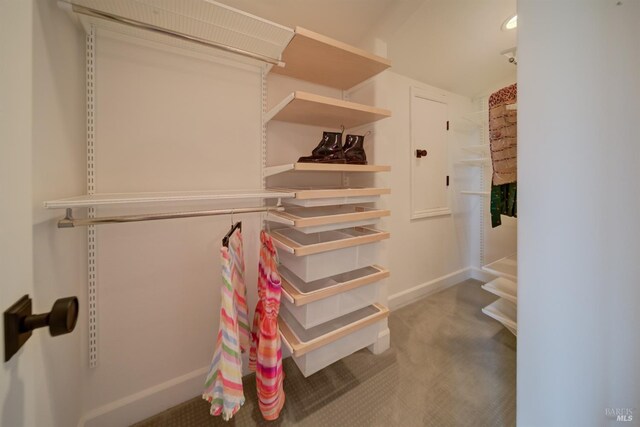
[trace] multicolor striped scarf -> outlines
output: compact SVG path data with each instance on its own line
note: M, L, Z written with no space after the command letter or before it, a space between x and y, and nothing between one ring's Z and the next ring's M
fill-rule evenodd
M280 303L281 287L281 280L277 270L277 255L271 236L262 230L258 278L258 293L259 299L256 307L251 336L252 340L251 345L249 366L251 370L256 372L257 393L259 401L259 407L264 419L269 420L277 419L285 401L283 386L284 373L282 367L281 343L277 321Z
M243 392L241 352L245 352L249 345L248 313L246 299L246 289L244 281L244 264L241 232L237 231L231 237L229 241L229 248L221 247L222 276L221 307L219 329L213 358L206 378L203 398L211 403L210 414L215 415L222 415L224 420L229 420L239 409L243 405L245 400Z

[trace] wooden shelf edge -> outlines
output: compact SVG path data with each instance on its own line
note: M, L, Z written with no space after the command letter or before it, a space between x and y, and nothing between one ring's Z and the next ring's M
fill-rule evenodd
M380 218L390 216L390 210L378 209L372 209L370 210L365 210L360 212L356 211L349 213L304 218L296 216L288 212L276 212L271 215L282 217L284 220L293 221L293 226L298 227L309 227L343 223L345 222L365 220Z
M390 188L347 188L345 189L312 189L300 190L290 189L287 191L295 192L296 196L294 197L300 200L319 199L325 198L348 197L357 197L376 196L390 194L391 192Z
M306 293L303 293L297 290L294 285L290 284L286 279L282 278L283 289L287 290L288 294L293 300L294 306L302 306L329 297L358 288L367 285L377 282L390 276L390 271L376 265L370 267L372 267L378 270L378 271L369 275L338 284L322 289Z
M280 331L285 338L291 349L294 356L298 357L324 346L359 330L365 327L383 320L389 316L389 308L377 303L372 305L378 309L378 312L337 329L333 331L307 342L302 342L289 327L285 321L279 316L278 323Z
M288 164L271 166L265 168L265 176L267 177L282 173L289 171L318 172L345 172L362 173L369 172L373 173L378 172L387 172L391 171L391 165L367 165L345 164L307 163L297 162Z
M364 50L324 35L320 34L299 26L294 29L296 35L297 34L316 40L325 44L330 45L358 56L360 56L387 66L387 67L391 67L392 63L389 59L373 54Z
M354 127L386 118L392 115L390 110L319 95L301 91L295 91L287 96L267 113L264 118L265 124L273 120L321 126L336 121L335 127L342 121L346 128ZM321 122L314 119L317 116L321 116ZM307 111L310 107L318 111Z
M324 104L328 106L332 106L368 113L389 117L392 115L391 111L386 109L381 108L339 99L315 94L303 91L295 91L293 94L294 99L298 99L319 104Z
M300 247L295 250L295 256L304 256L341 249L372 243L375 243L390 238L390 234L389 232L366 228L368 230L373 230L377 232L376 234L355 237L342 240L322 243Z
M306 256L315 254L325 252L373 243L390 238L390 233L366 227L360 227L363 229L377 232L374 234L354 237L333 241L307 245L301 245L277 232L277 230L272 233L272 237L275 241L276 245L289 253L292 253L296 256Z

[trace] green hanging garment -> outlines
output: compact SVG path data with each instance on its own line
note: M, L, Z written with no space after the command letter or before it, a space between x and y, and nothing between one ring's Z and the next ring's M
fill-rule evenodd
M512 217L517 217L517 204L516 200L517 192L517 182L505 184L496 186L492 186L491 193L491 199L490 206L492 227L494 228L501 225L501 215L504 215Z

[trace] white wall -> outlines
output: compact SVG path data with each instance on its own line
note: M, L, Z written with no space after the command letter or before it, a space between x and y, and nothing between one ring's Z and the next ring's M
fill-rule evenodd
M59 9L54 1L34 1L33 85L33 149L32 160L33 216L34 308L37 313L49 311L55 299L75 295L80 301L80 314L76 330L71 334L52 338L44 328L33 335L41 344L41 354L34 371L38 379L41 396L36 413L36 425L55 425L64 426L76 424L81 412L81 381L83 369L87 364L87 359L82 357L82 344L86 339L86 277L86 233L82 230L58 230L55 224L61 213L45 210L41 202L51 199L74 196L85 192L86 157L85 132L86 127L84 74L85 54L84 32L70 21L68 16Z
M517 421L519 426L585 426L624 425L606 416L605 408L633 408L633 425L640 416L640 337L638 333L640 298L639 276L640 230L638 223L640 168L640 145L638 141L638 119L640 115L640 49L640 3L635 1L560 1L519 0L519 59L518 71L519 91L519 240L518 257L519 269Z
M2 217L3 266L2 304L4 308L27 292L33 298L33 312L40 313L49 311L54 299L77 294L81 300L81 313L86 312L83 298L85 238L75 233L60 233L55 228L55 215L42 209L42 201L52 197L69 196L83 191L84 161L84 49L82 32L68 22L68 18L56 8L55 2L4 1L0 14L2 18L0 42L2 46L1 102L3 163L2 167L3 213L16 213L14 218ZM80 326L71 334L52 338L46 328L36 331L25 345L2 369L2 418L0 422L3 426L76 425L81 410L80 369L80 345L84 329Z
M33 84L32 80L33 4L27 1L21 2L2 0L0 4L0 196L2 200L0 211L0 272L3 281L0 287L0 300L3 311L25 294L33 294L31 208L31 172ZM33 367L39 360L40 347L33 337L11 360L0 367L0 425L35 425L38 393ZM1 355L4 363L4 340L0 340Z
M439 217L410 220L410 167L412 156L410 140L410 90L412 86L424 89L429 92L446 96L451 120L474 109L468 98L441 90L390 71L387 71L349 92L351 100L390 109L393 116L375 123L373 135L366 140L367 157L373 162L391 165L392 172L376 174L374 178L376 186L392 187L391 195L382 197L378 206L392 210L391 216L381 221L380 228L390 231L392 238L383 246L386 265L391 269L391 277L388 281L389 305L393 308L403 305L444 286L451 285L468 278L471 255L471 248L478 244L479 226L472 223L472 203L469 197L460 195L459 191L471 187L475 178L469 170L456 164L461 155L459 147L476 143L473 134L453 131L448 132L449 154L449 167L451 179L450 194L453 214ZM418 183L427 191L440 183ZM362 182L370 178L353 176L351 184Z
M88 426L127 425L200 394L213 351L218 327L220 292L220 242L230 226L230 216L100 226L97 235L99 367L90 370L83 359L84 421ZM138 41L99 29L96 44L96 188L97 192L122 192L239 189L260 189L261 83L260 68L222 60L216 61L199 54L162 49L151 43ZM234 215L234 221L243 220L248 301L252 310L255 305L259 215ZM99 210L98 215L142 212L146 209L109 208ZM165 211L188 210L205 205L165 207ZM261 205L260 199L243 203L249 206Z

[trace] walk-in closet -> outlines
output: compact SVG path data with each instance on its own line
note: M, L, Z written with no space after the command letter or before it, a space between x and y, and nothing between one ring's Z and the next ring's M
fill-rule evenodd
M0 427L233 426L593 426L636 425L640 403L640 337L637 333L639 228L636 223L640 151L635 124L640 113L640 1L623 0L0 0L0 218L4 365L0 378Z

